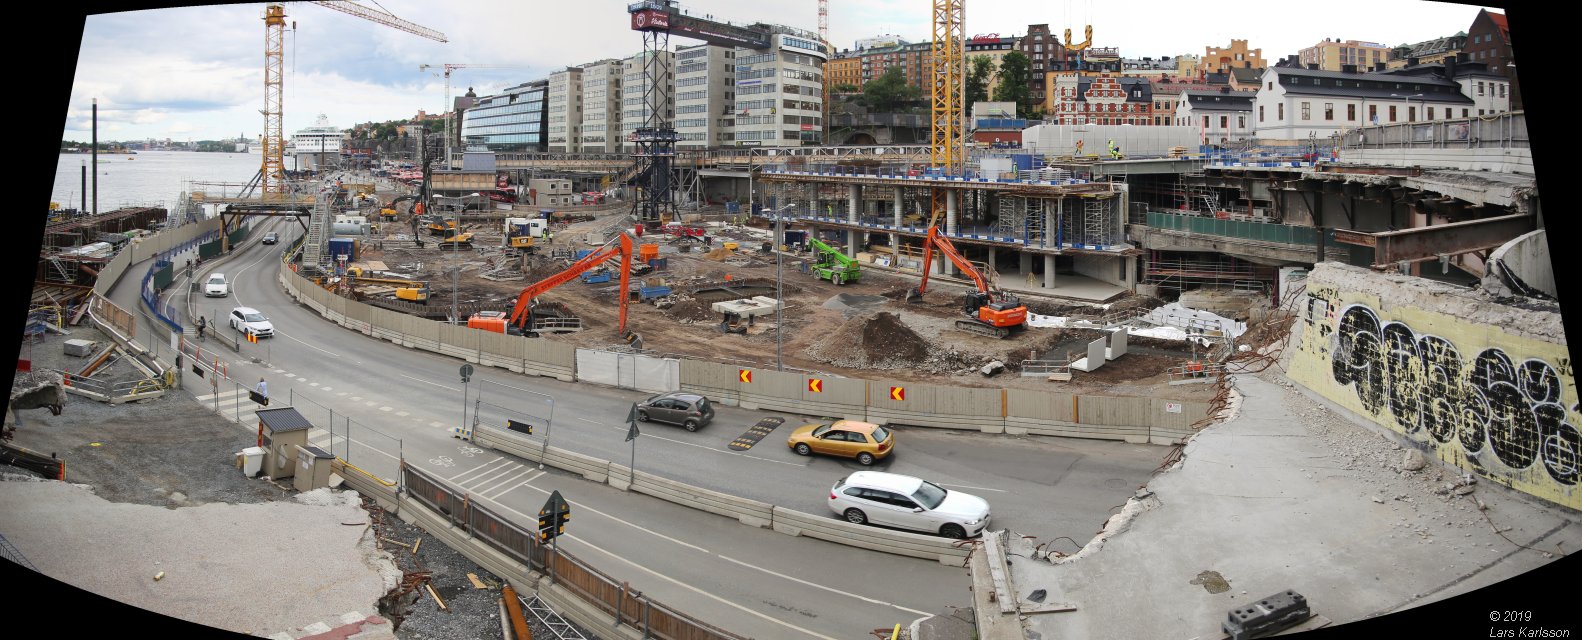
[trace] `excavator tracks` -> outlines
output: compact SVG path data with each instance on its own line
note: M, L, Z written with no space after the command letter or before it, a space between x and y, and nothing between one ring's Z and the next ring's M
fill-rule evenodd
M996 327L979 322L968 320L956 320L955 327L959 330L980 335L1001 339L1005 339L1011 335L1010 328Z

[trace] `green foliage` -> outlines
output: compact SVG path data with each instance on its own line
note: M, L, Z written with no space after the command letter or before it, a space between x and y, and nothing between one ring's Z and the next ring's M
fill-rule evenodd
M1012 50L1002 58L1000 69L1000 80L993 93L993 100L999 102L1014 102L1017 106L1018 117L1031 117L1032 107L1035 101L1029 90L1030 62L1027 56L1021 52Z
M847 83L842 83L833 86L831 91L838 93L856 93L861 91L860 87Z
M863 88L862 104L877 113L888 113L895 112L909 102L917 100L921 95L921 90L917 87L907 84L902 67L895 66L889 68L883 76L866 84Z
M981 56L973 58L965 80L965 101L964 108L969 109L974 103L988 101L989 93L988 81L994 70L993 60L985 56Z

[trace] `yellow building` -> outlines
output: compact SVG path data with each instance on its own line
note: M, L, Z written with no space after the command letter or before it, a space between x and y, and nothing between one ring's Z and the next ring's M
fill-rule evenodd
M1397 69L1407 67L1411 58L1416 58L1419 64L1431 64L1442 63L1448 58L1454 58L1456 54L1465 48L1467 36L1464 32L1456 35L1399 47L1395 49L1386 64L1386 69Z
M977 35L968 40L965 46L965 72L970 72L973 67L974 60L981 57L989 59L993 66L993 71L989 77L986 85L992 98L993 88L999 84L999 68L1006 53L1016 49L1021 37L1015 36L1002 38L997 34Z
M1372 68L1378 63L1386 62L1390 59L1391 47L1383 44L1352 40L1342 41L1326 38L1324 41L1299 51L1299 58L1304 67L1317 64L1317 69L1338 72L1343 71L1343 65L1355 65L1359 68Z
M848 84L859 89L863 86L862 73L862 61L859 56L833 58L827 61L824 66L824 71L826 95L833 93L833 87L844 84Z
M1204 55L1198 59L1188 76L1200 76L1210 73L1231 73L1231 69L1242 68L1264 69L1267 65L1261 55L1261 49L1249 49L1247 40L1232 39L1230 45L1224 48L1206 47Z

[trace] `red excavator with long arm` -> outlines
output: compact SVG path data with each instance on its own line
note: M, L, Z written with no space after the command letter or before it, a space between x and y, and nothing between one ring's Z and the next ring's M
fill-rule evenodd
M621 260L619 292L628 292L633 257L632 238L624 232L618 236L619 243L615 246L606 245L575 262L565 270L526 287L519 295L513 311L507 318L497 312L481 312L470 319L468 326L499 332L507 332L507 324L513 330L508 333L533 334L533 310L537 297L618 256ZM620 308L618 330L624 341L635 342L636 336L626 331L629 295L618 295Z
M1003 339L1008 337L1015 331L1025 327L1027 309L1016 297L1001 290L991 289L983 275L953 247L947 236L941 235L937 226L930 226L924 244L923 272L920 287L907 293L909 301L921 301L929 280L935 247L962 271L970 276L976 285L977 292L967 292L962 310L970 319L956 321L956 329Z

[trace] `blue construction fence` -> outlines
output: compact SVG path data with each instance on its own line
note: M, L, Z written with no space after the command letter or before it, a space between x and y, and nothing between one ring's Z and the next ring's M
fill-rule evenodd
M155 261L143 278L141 283L140 296L145 307L155 314L156 319L175 332L183 332L183 325L176 319L182 317L173 306L161 298L161 293L171 285L177 270L176 257L195 248L200 249L199 256L203 258L201 248L212 243L216 248L214 253L218 253L220 231L213 231L159 253L155 255ZM243 226L231 234L233 238L244 238L250 230L250 226ZM186 269L185 261L180 268Z

